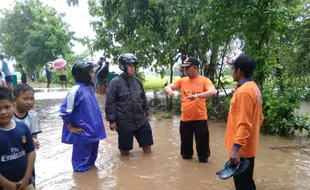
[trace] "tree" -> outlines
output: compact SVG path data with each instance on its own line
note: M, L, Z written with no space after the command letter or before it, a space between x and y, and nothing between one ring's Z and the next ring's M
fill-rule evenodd
M58 14L55 9L44 5L38 0L27 0L23 1L17 1L13 9L14 10L4 9L0 11L4 15L0 20L0 42L2 46L2 49L6 56L15 59L19 67L25 68L29 73L39 68L47 62L55 59L59 56L64 56L71 53L71 49L72 45L71 40L76 38L73 37L74 33L68 30L69 25L62 20L65 14Z

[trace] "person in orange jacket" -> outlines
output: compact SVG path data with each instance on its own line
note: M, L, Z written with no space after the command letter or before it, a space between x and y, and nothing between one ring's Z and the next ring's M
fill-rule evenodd
M228 116L225 139L225 145L229 153L230 164L238 164L241 158L245 158L249 160L249 167L241 174L234 176L234 183L237 190L255 190L256 188L253 178L255 156L258 149L260 130L263 118L262 109L262 98L260 90L252 78L255 67L255 62L253 58L247 55L241 55L234 61L226 61L233 66L233 79L238 83L233 96L230 102L230 108Z

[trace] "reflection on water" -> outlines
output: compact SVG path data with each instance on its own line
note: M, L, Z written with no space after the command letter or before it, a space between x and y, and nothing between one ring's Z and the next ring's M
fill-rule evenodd
M223 141L225 130L225 124L220 122L210 122L211 156L207 164L199 163L196 155L190 160L183 160L179 154L179 117L175 116L171 119L157 120L162 114L153 115L150 122L153 129L155 145L153 147L153 153L149 154L143 154L135 141L134 148L129 156L120 156L117 147L117 134L109 130L106 123L107 139L100 142L99 152L99 156L96 163L96 167L85 173L76 173L72 172L71 161L71 156L72 146L61 143L61 132L62 124L57 112L62 99L54 99L52 100L38 100L36 109L41 115L41 122L43 133L38 136L41 142L41 147L37 152L36 168L37 180L37 189L48 190L59 189L63 190L76 189L131 190L131 189L140 190L148 189L149 190L185 190L189 189L194 190L217 190L234 189L233 183L232 179L224 180L220 180L214 173L222 168L228 157L228 155L223 145ZM259 152L256 158L256 165L254 177L257 185L257 189L270 190L280 189L283 190L298 190L309 189L310 169L309 165L310 163L309 152L304 152L292 149L285 152L280 150L273 150L269 148L272 146L299 146L296 143L286 139L272 136L261 136L260 147Z

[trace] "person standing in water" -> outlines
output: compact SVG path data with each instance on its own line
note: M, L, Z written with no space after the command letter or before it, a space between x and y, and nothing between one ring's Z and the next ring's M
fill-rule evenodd
M109 64L109 62L105 61L105 65L102 67L101 68L98 72L97 77L97 81L99 90L99 94L101 95L106 94L108 83Z
M142 147L144 153L151 153L151 147L154 143L153 141L152 130L148 120L149 108L143 86L139 79L135 77L136 67L138 63L137 57L134 54L126 53L119 56L118 61L118 66L123 73L111 81L108 87L105 107L106 119L110 122L109 128L113 131L117 130L118 136L118 145L121 155L129 155L130 150L133 148L133 137L135 137L139 143L139 147Z
M225 138L225 145L229 154L230 164L238 164L242 158L248 159L250 164L248 168L242 173L233 177L235 186L237 190L255 190L256 186L253 179L255 155L256 155L258 148L260 132L260 128L263 120L262 107L262 98L260 90L252 78L255 68L255 62L253 58L247 55L241 55L234 61L229 60L228 63L232 65L233 69L233 80L238 83L233 96L230 102L230 107L227 124Z
M106 134L102 117L98 103L96 99L93 87L94 77L94 70L95 64L81 59L72 66L72 75L75 80L75 84L69 92L67 96L61 105L60 110L60 115L63 120L62 142L68 144L73 144L72 161L73 170L77 172L84 172L90 170L90 166L94 165L97 158L99 141L106 138Z
M200 61L194 57L187 57L182 65L182 66L187 77L184 77L169 85L164 88L170 98L175 96L174 90L180 89L181 99L181 119L180 124L181 146L181 150L180 154L182 155L183 159L191 159L193 155L193 138L195 135L196 146L199 162L203 163L207 163L210 155L209 137L209 133L207 119L208 119L207 115L206 100L209 98L216 96L217 91L211 81L207 78L203 76L200 76L198 70L200 65Z

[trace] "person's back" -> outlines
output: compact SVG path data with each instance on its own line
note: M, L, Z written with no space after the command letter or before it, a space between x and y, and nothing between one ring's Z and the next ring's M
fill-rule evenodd
M27 126L23 123L19 122L15 122L12 118L14 114L14 109L12 93L9 89L4 87L0 87L0 111L1 111L0 128L0 190L5 189L16 189L16 187L23 189L34 189L32 176L31 174L33 170L35 158L35 154L33 141L29 130Z
M98 79L106 79L108 75L109 69L109 64L107 61L106 63L98 72L98 77L97 75Z
M99 91L101 95L106 93L106 91L108 84L108 78L109 66L109 62L107 62L106 61L105 66L101 67L101 68L96 75L97 77L97 82L99 86Z

